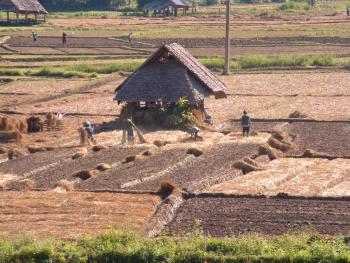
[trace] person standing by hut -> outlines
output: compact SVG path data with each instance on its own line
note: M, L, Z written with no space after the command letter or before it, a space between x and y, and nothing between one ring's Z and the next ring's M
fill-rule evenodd
M133 124L131 120L132 119L126 118L123 122L123 130L122 143L123 145L126 141L126 136L129 143L134 141L134 137Z
M243 131L243 137L244 137L246 133L247 138L248 137L250 132L251 120L246 110L244 110L243 115L241 119L241 123Z
M130 46L132 46L132 37L133 33L131 32L129 32L128 37L128 41Z

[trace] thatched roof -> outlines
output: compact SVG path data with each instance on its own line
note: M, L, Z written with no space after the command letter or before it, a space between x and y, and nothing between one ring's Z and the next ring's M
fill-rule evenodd
M158 10L162 10L169 7L186 8L193 6L186 0L152 0L146 4L145 7L147 9Z
M159 49L116 89L115 100L131 102L146 101L153 102L159 99L169 102L177 102L182 97L186 97L190 102L194 104L208 96L213 95L217 98L226 98L225 85L212 73L195 59L190 53L177 43L173 43L164 45Z
M44 7L36 0L0 0L0 9L2 9L12 11L16 11L16 10L21 13L33 13L46 14L48 13Z

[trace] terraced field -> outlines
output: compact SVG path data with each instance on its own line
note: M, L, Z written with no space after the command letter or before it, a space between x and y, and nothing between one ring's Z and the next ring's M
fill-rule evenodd
M181 207L179 208L175 217L168 227L171 234L184 234L193 231L194 228L200 229L203 233L213 236L229 236L237 234L250 233L260 233L270 235L281 234L291 231L309 230L312 229L324 234L336 235L339 234L348 234L350 229L350 200L344 200L291 199L275 198L230 197L208 196L187 199Z

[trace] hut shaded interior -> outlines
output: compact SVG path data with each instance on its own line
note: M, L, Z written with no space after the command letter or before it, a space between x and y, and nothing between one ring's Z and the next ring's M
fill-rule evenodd
M114 99L121 103L126 102L130 109L124 112L128 117L136 117L138 111L151 111L156 108L162 107L164 108L173 107L181 98L185 98L191 108L203 113L203 119L208 118L204 106L204 99L211 95L218 99L226 97L225 90L225 85L212 73L205 67L198 62L190 53L177 43L171 43L163 46L157 51L116 89L117 94Z
M2 10L6 11L7 15L6 16L6 21L9 22L12 20L16 21L17 23L20 22L20 14L24 15L24 19L23 20L24 22L28 22L32 20L35 21L39 21L39 15L43 15L43 19L45 22L45 15L48 14L48 13L44 7L36 0L0 0L0 10ZM15 19L11 19L10 14L10 13L14 12L16 16ZM34 18L29 18L30 14L34 15Z

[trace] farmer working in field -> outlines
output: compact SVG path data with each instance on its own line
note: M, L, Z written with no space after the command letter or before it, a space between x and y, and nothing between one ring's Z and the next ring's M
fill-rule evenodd
M62 34L62 44L65 45L66 45L67 41L67 35L64 31Z
M37 35L33 30L32 35L33 42L36 42L37 40Z
M94 133L94 128L90 122L89 121L85 121L84 124L83 123L85 129L86 129L88 136L88 140L93 143L95 142Z
M248 138L249 135L251 123L251 120L246 111L244 109L243 115L241 119L241 122L243 130L243 138L245 135L246 134Z
M132 37L133 33L131 31L128 35L128 37L129 45L132 46Z
M197 140L198 138L198 133L200 130L200 129L196 127L192 127L188 129L188 131L190 134L192 139Z

